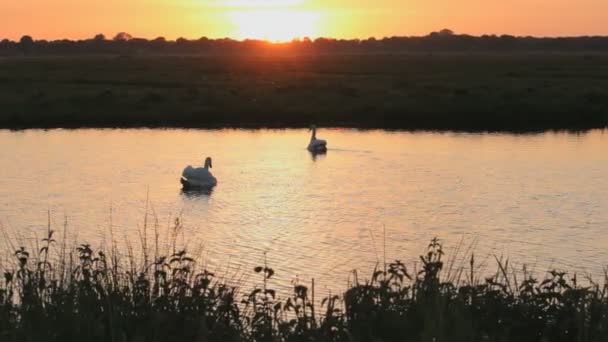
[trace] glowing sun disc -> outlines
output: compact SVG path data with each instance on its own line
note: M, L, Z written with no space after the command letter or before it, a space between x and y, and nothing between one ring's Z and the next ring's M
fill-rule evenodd
M229 13L229 19L235 30L235 36L239 39L262 39L272 41L288 41L296 38L307 37L313 37L317 35L317 24L320 16L317 12L283 9L273 9L271 10L251 10L233 11Z
M268 7L289 7L298 5L304 2L301 0L217 0L210 3L212 6L223 7L253 8Z

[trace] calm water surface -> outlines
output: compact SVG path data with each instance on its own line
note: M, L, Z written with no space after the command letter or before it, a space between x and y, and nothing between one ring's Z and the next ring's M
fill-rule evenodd
M608 132L594 131L584 134L549 133L537 135L415 133L334 129L319 131L319 137L329 140L330 149L327 155L313 158L305 149L309 134L304 130L207 130L56 130L0 131L0 223L4 241L8 235L14 243L26 244L44 232L49 209L53 226L60 230L66 216L71 234L98 247L112 230L115 240L137 244L148 211L148 227L156 216L161 229L171 225L175 217L181 216L184 228L180 237L194 250L200 251L209 267L224 274L251 276L251 268L264 262L264 252L277 274L276 285L287 287L293 279L307 280L315 276L319 290L344 288L352 268L368 274L384 253L383 233L385 228L387 258L414 262L432 237L439 236L449 250L463 238L465 245L475 245L478 261L492 254L508 256L517 266L525 263L540 271L552 266L599 275L608 261ZM201 164L207 155L213 156L214 173L220 183L210 195L181 193L178 179L186 164Z

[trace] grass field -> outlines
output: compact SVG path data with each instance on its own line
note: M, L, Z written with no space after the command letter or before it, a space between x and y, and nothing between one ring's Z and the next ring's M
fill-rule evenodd
M292 127L309 125L399 129L496 130L530 131L552 129L581 129L606 127L608 123L608 55L556 54L462 54L363 55L241 56L155 57L21 57L0 59L0 128L55 127Z

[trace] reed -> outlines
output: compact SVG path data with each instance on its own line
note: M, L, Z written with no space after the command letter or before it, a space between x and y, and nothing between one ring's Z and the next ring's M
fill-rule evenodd
M12 259L2 262L3 275L0 285L0 341L294 341L414 341L419 342L506 341L608 341L608 275L601 285L588 278L583 284L575 275L551 270L542 281L525 272L517 274L507 261L497 258L496 272L482 280L472 253L466 262L458 264L456 255L446 259L442 243L434 238L420 259L420 269L414 272L400 261L385 263L375 270L368 281L354 283L344 292L315 301L314 285L295 284L291 295L282 297L271 287L275 271L266 263L252 270L259 278L259 285L249 290L221 279L210 271L200 267L203 263L172 243L166 255L157 247L152 251L142 251L142 257L135 257L133 251L123 258L114 246L96 251L87 243L69 248L65 241L59 243L50 227L34 252L22 247L16 247ZM176 219L173 235L177 235L181 223Z

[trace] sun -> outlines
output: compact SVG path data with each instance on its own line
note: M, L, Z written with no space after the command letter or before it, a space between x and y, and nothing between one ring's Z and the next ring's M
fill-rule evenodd
M310 11L291 9L248 9L244 10L232 11L228 14L230 23L234 26L234 36L239 39L261 39L276 42L282 42L304 37L317 37L317 28L320 16L319 13Z
M229 7L248 8L271 7L290 7L300 5L305 1L303 0L217 0L209 2L213 6Z

